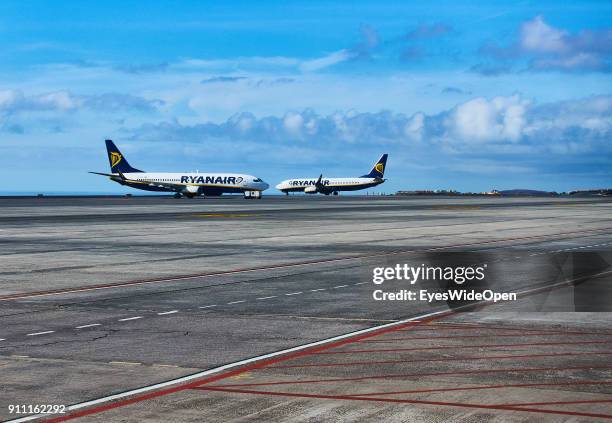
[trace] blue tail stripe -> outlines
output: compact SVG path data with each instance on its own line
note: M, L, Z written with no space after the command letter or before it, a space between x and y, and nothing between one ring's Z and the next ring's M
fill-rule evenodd
M369 173L365 175L360 176L362 177L367 178L382 178L384 177L384 173L388 156L388 154L384 153L381 157L375 164Z
M129 163L116 146L112 140L105 140L108 155L111 173L142 173L143 171L131 167Z

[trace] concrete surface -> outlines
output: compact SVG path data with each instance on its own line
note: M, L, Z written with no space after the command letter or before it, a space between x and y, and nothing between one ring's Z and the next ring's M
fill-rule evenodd
M452 308L452 303L373 302L372 268L397 264L488 264L486 287L502 291L518 291L570 280L574 283L464 313L452 314L441 320L360 341L358 347L391 345L390 351L352 354L355 344L337 347L348 354L307 355L290 363L306 367L267 367L208 384L82 418L100 421L225 421L229 420L328 421L439 421L443 420L590 421L611 413L609 342L612 338L610 281L612 202L605 199L489 198L295 197L247 201L237 198L182 200L163 198L0 199L0 365L1 372L0 419L9 419L8 404L72 404L167 380L247 358L437 310ZM523 385L548 380L558 385L393 394L387 392L490 385ZM236 392L229 384L309 381L323 378L355 380L258 386L259 393ZM482 345L523 343L528 345L460 349L477 340ZM341 358L369 364L319 366ZM354 399L370 391L395 400L367 399ZM517 359L469 359L473 356L517 355ZM384 283L385 291L406 288L400 281ZM518 406L532 411L509 409L507 404L548 403L544 405ZM454 336L469 333L471 337L442 338L447 332ZM408 339L422 332L428 333L427 339ZM512 372L530 367L548 370ZM417 376L437 372L461 374ZM405 375L382 379L374 376ZM562 385L569 381L586 383Z

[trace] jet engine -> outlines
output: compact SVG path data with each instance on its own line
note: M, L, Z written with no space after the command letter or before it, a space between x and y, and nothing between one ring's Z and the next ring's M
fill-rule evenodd
M309 194L316 194L318 191L316 186L308 186L304 188L304 193Z
M183 188L182 193L186 196L191 198L199 194L200 187L191 185L188 185Z

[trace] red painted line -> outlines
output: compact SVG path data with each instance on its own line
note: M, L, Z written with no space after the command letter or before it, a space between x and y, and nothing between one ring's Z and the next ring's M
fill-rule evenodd
M516 355L475 356L425 359L397 360L371 361L341 362L320 363L296 365L282 365L268 366L268 368L297 368L320 367L340 367L364 365L368 366L376 364L378 365L391 364L404 364L424 362L440 362L455 361L478 360L488 360L519 359L524 359L550 357L577 356L598 355L612 355L612 351L606 351L602 352L579 352L557 353L532 354Z
M216 391L232 393L237 393L261 395L306 398L326 399L360 401L379 402L416 404L442 406L483 409L487 409L513 411L520 411L538 413L579 416L599 418L612 419L612 415L569 411L541 409L537 409L509 406L485 405L481 404L461 403L430 401L407 399L380 398L374 397L358 397L342 395L327 395L283 392L263 391L239 389L230 389L207 387L194 388L206 391Z
M47 296L96 290L116 288L148 284L188 280L192 279L243 273L265 270L270 270L318 264L323 264L344 261L362 260L362 259L395 255L413 253L438 251L456 248L504 242L552 237L582 233L603 232L610 231L612 227L565 232L554 234L547 234L482 241L421 249L402 250L379 253L357 255L326 259L311 260L264 266L258 266L240 269L173 276L169 277L144 279L129 281L50 290L11 294L0 296L0 301L6 301L43 296Z
M363 343L382 343L402 341L421 340L451 339L467 339L486 338L509 337L517 337L540 336L544 335L551 336L592 336L587 334L579 333L570 334L566 333L551 334L529 333L498 334L492 333L494 334L476 335L467 335L445 336L412 337L389 338L374 340L364 340ZM612 335L603 335L606 336L612 336Z
M556 367L517 368L472 370L445 372L421 373L392 374L343 378L318 379L268 382L214 385L216 387L237 387L260 386L292 385L313 384L335 382L342 382L368 380L417 377L446 376L474 375L479 374L504 373L532 373L530 372L581 370L607 369L612 368L612 364L600 366L587 365L581 366L568 366L560 368Z
M604 344L612 343L612 340L607 340L603 341L589 341L567 342L553 342L531 343L505 344L493 344L471 345L454 345L430 347L400 348L388 349L349 350L317 352L313 354L346 354L369 353L391 352L412 351L423 351L447 349L461 349L484 348L511 347L519 347L526 346L530 347L539 346L570 345Z
M368 396L391 395L421 393L429 393L455 391L478 390L500 389L515 388L540 387L552 386L585 385L608 385L612 384L612 381L569 381L565 382L541 383L514 384L498 385L485 385L465 387L452 387L436 388L413 390L393 391L373 392L358 394L351 394L347 396Z
M446 317L454 313L450 310L449 312L430 317L417 322L411 322L393 327L371 332L351 338L341 340L327 344L299 351L282 356L273 358L259 362L231 371L223 373L189 383L140 395L130 398L91 408L88 408L53 418L47 421L49 423L57 423L89 415L95 414L158 397L163 396L193 388L264 367L280 362L308 355L318 351L336 347L355 342L373 336L407 327L419 325L425 323Z
M522 406L530 406L553 405L566 405L579 404L602 403L612 403L612 399L608 399L594 400L586 400L566 401L544 402L521 403L513 404L494 404L500 406L509 406L513 407Z
M551 330L543 329L534 329L512 326L513 327L482 324L452 324L438 323L436 324L432 324L419 328L415 328L415 331L442 331L447 330L451 331L460 330L504 330L509 331L532 332L544 334L563 334L567 333L572 334L581 334L604 335L612 335L612 332L608 331L591 331L587 332L581 331L566 331L562 329ZM399 330L400 333L405 330Z

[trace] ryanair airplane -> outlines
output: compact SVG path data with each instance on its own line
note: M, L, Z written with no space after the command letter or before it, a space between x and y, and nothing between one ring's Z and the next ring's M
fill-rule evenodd
M341 191L355 191L370 188L386 182L383 178L388 154L383 154L368 174L359 177L349 178L329 178L323 179L323 174L317 178L305 178L285 180L276 186L277 189L283 192L287 195L291 192L303 192L307 194L312 194L321 193L327 195L331 194L336 195Z
M250 175L240 174L218 173L157 173L145 172L131 167L125 157L111 140L105 140L110 166L110 173L89 172L94 174L106 176L111 180L123 185L147 191L174 192L177 199L183 196L191 198L198 196L219 196L225 193L243 193L245 198L261 198L261 193L270 186L259 178Z

